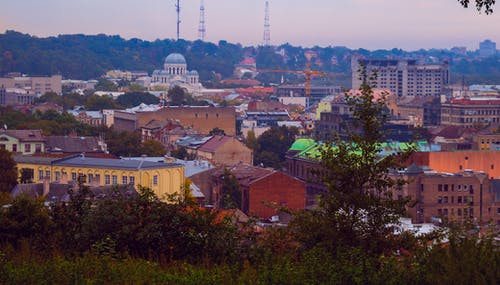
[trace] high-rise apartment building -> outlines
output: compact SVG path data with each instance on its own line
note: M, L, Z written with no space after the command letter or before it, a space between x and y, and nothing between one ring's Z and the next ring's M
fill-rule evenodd
M362 82L359 74L360 66L364 65L369 78L372 74L376 74L376 78L372 82L376 84L376 88L389 90L398 97L415 96L441 96L445 87L449 82L449 67L447 62L440 64L420 64L415 60L390 60L386 59L378 60L360 59L354 56L351 60L352 80L352 89L359 89Z
M481 42L480 42L479 46L479 50L478 50L480 58L481 57L488 57L496 55L497 52L496 47L496 43L488 39Z

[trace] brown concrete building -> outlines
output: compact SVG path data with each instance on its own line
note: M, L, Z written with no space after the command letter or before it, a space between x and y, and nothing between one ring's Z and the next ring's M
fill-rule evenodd
M114 126L117 131L127 131L136 130L146 125L153 120L178 120L180 124L186 127L191 127L203 134L207 134L215 128L223 129L226 135L236 135L236 113L234 108L228 107L171 107L163 108L159 110L151 112L141 112L131 113L123 111L114 111Z
M296 178L287 175L282 172L253 166L245 164L239 164L228 170L235 176L238 181L242 195L241 200L241 209L245 214L263 219L269 219L279 212L272 205L279 207L286 207L290 209L305 209L305 183ZM214 206L220 206L222 195L222 189L223 181L221 178L224 170L219 170L212 176L214 183L213 192Z
M497 149L495 148L500 145L500 134L496 133L493 133L489 134L479 134L473 135L472 139L476 148L480 150L493 150Z
M414 223L421 223L455 221L461 222L468 219L481 224L487 223L491 220L500 221L494 204L495 198L495 191L488 178L487 174L480 172L474 172L470 171L453 173L425 172L413 163L402 175L409 183L397 189L393 192L394 198L411 197L415 204L413 208L408 208L408 212Z
M197 157L202 159L206 159L216 165L234 165L239 163L243 163L253 165L253 151L240 141L234 137L228 136L215 135L209 140L200 146L196 151Z
M54 75L49 77L39 77L17 76L2 78L0 78L0 86L4 85L5 88L18 88L28 90L38 95L42 95L48 92L54 92L60 95L62 94L62 75Z

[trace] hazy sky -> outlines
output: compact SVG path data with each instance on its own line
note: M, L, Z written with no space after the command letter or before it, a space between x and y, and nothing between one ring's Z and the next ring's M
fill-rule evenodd
M350 48L385 49L396 47L411 50L422 48L450 48L454 46L465 46L469 49L477 49L480 41L488 38L500 44L500 3L495 7L497 11L490 15L480 14L473 8L465 9L455 0L270 0L271 44L280 44L288 42L294 45L309 46L346 46ZM138 38L150 40L176 37L176 21L175 0L0 0L0 32L7 30L14 30L38 36L81 33L86 34L118 34L125 38ZM222 39L231 42L238 42L244 45L257 45L263 43L265 0L205 0L206 41L216 42ZM200 0L181 0L181 39L197 40L200 9Z

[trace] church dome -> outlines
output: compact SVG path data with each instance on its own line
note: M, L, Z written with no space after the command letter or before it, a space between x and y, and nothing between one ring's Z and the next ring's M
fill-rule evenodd
M186 60L185 60L184 56L178 53L171 53L173 54L169 54L165 59L165 64L186 64Z

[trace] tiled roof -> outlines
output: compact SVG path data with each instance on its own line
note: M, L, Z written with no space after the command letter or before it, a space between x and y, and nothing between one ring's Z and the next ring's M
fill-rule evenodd
M216 135L211 138L211 139L207 141L198 148L201 151L213 153L219 148L225 144L225 143L234 138L227 136Z
M245 186L249 185L256 180L260 179L269 175L276 171L265 168L250 165L242 163L239 163L228 170L234 175L238 181L240 185ZM222 168L213 174L216 176L220 176L225 172Z
M46 142L46 146L47 150L54 152L60 151L63 152L75 153L88 152L101 152L101 148L99 146L97 137L80 137L58 136L48 136Z
M3 134L19 139L19 141L24 142L39 142L44 141L44 138L42 134L41 130L0 130L0 135Z

